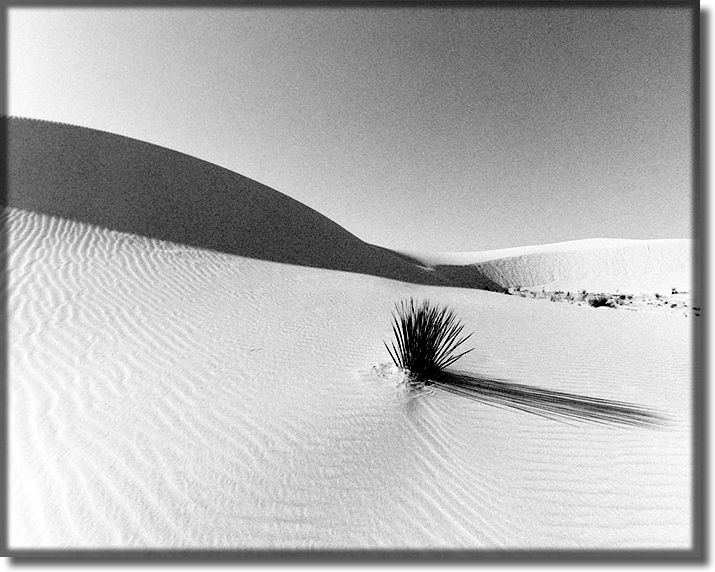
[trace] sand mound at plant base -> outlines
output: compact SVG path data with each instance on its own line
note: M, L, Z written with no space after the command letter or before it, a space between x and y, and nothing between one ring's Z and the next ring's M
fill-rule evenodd
M19 210L6 214L9 244L8 351L8 541L11 549L84 548L238 549L265 548L649 549L689 548L691 540L691 321L669 315L607 312L567 305L548 304L482 291L408 284L365 275L268 262L166 242ZM412 296L451 306L473 334L475 350L459 362L460 368L551 389L640 404L661 412L670 419L666 428L639 428L579 423L569 425L436 392L408 391L383 375L363 373L388 358L382 342L390 337L390 312L395 301Z

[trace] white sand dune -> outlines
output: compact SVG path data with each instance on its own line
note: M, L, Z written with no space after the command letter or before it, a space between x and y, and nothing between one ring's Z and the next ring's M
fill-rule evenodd
M403 252L405 256L441 275L447 282L468 285L471 275L476 280L488 279L505 288L543 288L547 290L640 293L670 293L672 288L690 293L693 287L692 270L693 247L691 239L661 239L641 240L619 239L588 239L582 240L477 252L457 252L431 253Z
M692 536L691 379L692 321L668 314L602 312L586 307L542 303L480 290L422 284L407 262L346 238L344 243L323 234L328 258L307 260L290 249L333 227L307 225L285 239L268 230L260 237L275 240L262 254L173 242L156 235L172 231L159 209L142 214L147 232L108 228L132 213L92 224L78 216L94 195L60 165L51 179L31 173L27 157L46 158L28 137L21 145L11 144L11 184L19 184L4 215L8 238L8 541L10 549L85 548L171 549L402 548L512 549L527 548L690 548ZM408 390L397 385L397 376L379 374L372 366L389 358L382 342L390 337L390 312L395 302L411 295L450 305L465 323L475 350L458 362L460 369L533 386L628 402L655 409L667 418L666 426L633 427L547 419L507 407L499 408L438 391ZM350 248L376 254L361 267L336 268ZM46 211L59 184L72 204L67 214ZM192 174L164 171L167 193ZM279 220L291 219L293 203L275 196ZM412 283L386 278L384 267L413 279ZM24 202L24 193L41 199L35 208ZM256 212L265 206L257 189ZM197 214L199 225L212 224Z

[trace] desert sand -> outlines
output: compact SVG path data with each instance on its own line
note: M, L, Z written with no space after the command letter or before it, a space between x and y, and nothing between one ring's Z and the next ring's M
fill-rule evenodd
M583 244L447 256L397 252L364 243L322 215L270 188L185 154L85 128L12 119L8 124L10 189L3 220L7 234L8 300L8 544L11 549L73 548L230 549L626 549L690 548L692 540L692 355L694 318L672 313L629 312L535 300L466 286L475 280L488 290L527 285L524 276L549 287L647 291L663 285L690 291L690 241L589 241ZM657 411L666 422L651 427L546 418L510 407L474 401L430 387L406 388L382 344L390 339L393 303L411 296L450 306L464 323L474 350L456 363L460 370L542 388L631 403ZM439 268L466 267L466 277Z

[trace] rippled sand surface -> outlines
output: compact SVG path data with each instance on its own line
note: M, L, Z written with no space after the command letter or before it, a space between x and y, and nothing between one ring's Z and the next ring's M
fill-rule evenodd
M159 241L10 208L5 217L8 233L9 544L11 548L453 548L465 549L572 548L689 548L691 539L691 448L692 320L666 314L614 312L524 299L483 291L408 284L382 278L257 260ZM634 403L656 409L669 419L665 427L633 427L547 419L507 407L499 408L428 388L406 389L384 364L388 358L382 342L390 338L390 312L395 302L410 295L450 305L464 322L476 349L458 363L461 369L545 388Z

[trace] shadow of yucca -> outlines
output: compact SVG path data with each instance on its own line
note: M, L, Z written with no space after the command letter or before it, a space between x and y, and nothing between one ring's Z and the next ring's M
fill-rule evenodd
M618 424L634 426L665 426L666 418L651 410L628 403L585 396L550 390L515 383L505 380L473 375L465 372L449 371L442 371L427 383L434 387L464 397L491 405L511 408L545 417L554 420L562 418L609 424Z
M567 418L585 421L641 426L665 425L665 418L655 412L632 404L549 390L511 382L506 380L474 375L464 372L446 370L450 365L473 349L456 352L472 335L462 336L463 326L451 309L424 301L420 303L411 298L395 305L392 328L395 339L391 346L384 344L396 366L407 372L410 378L416 383L423 383L454 394L492 405L512 408L556 420Z

